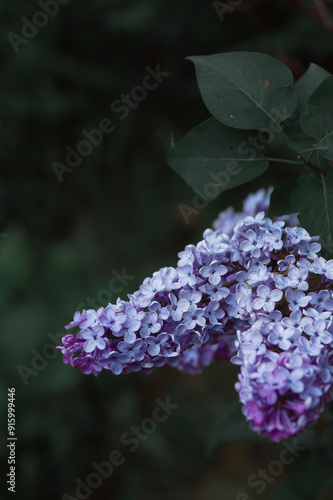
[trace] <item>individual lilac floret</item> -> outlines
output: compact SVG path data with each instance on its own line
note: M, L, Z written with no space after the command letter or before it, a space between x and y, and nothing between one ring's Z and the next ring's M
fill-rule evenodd
M86 329L81 331L81 337L86 340L83 346L84 351L88 353L92 352L96 349L103 350L106 346L106 341L102 338L104 334L104 328L101 326L96 326L90 329Z
M282 291L277 289L271 290L265 285L259 285L257 292L258 297L254 299L253 306L255 310L263 309L268 312L273 311L275 307L275 303L280 301L283 295Z
M160 354L162 347L166 348L170 347L170 343L167 341L171 338L170 337L169 335L165 333L161 333L156 337L151 336L146 338L146 342L148 345L148 353L153 356L156 356Z
M139 330L141 323L138 319L127 318L125 322L122 325L120 330L116 332L112 331L113 335L117 337L122 337L126 342L133 343L137 338L136 332Z
M327 323L324 319L320 319L311 324L306 324L304 328L304 332L313 339L318 338L321 343L324 344L328 344L332 343L333 338L332 334L327 331Z
M93 374L94 376L98 376L98 375L101 371L103 368L100 363L95 360L92 356L87 354L86 356L79 356L74 359L71 364L74 368L78 368L81 372L87 375Z
M193 269L191 265L186 265L182 267L179 267L178 271L178 275L180 279L180 282L182 286L190 285L191 286L195 286L197 281L197 277L193 274Z
M258 356L259 356L266 352L266 346L263 340L262 335L258 332L253 332L249 340L241 343L240 351L243 359L247 363L253 364Z
M159 302L155 301L151 303L149 307L149 311L154 312L156 312L158 320L158 321L162 323L163 321L168 319L170 315L170 314L167 308L162 306Z
M194 308L189 310L184 313L184 324L188 330L193 330L197 325L202 327L206 324L206 320L204 316L205 312L204 309L200 309Z
M143 285L141 285L140 290L144 296L145 295L148 298L153 298L155 295L157 293L164 290L165 286L160 276L155 276L155 277L147 279Z
M126 354L130 356L135 360L138 361L142 361L144 358L147 347L145 342L141 339L139 339L135 341L135 342L131 344L125 341L119 342L118 346L118 350L122 353Z
M209 303L209 304L205 309L205 314L206 318L208 318L211 324L219 324L220 320L225 316L225 312L221 309L220 304L218 300L214 300Z
M170 305L167 308L170 314L171 318L175 321L179 321L182 319L183 315L184 312L187 311L190 305L187 299L182 299L178 301L177 297L172 293L169 296Z
M240 249L243 251L247 252L251 252L251 254L254 258L258 258L259 257L261 253L261 249L264 245L264 241L262 237L258 235L255 231L249 229L244 236L245 236L245 240L241 242Z
M161 323L158 322L158 316L156 312L148 312L144 318L141 323L140 334L141 337L144 338L148 337L148 336L157 332L160 331L161 327Z
M293 290L290 288L288 288L286 294L286 298L288 302L290 310L293 311L306 306L310 302L311 298L310 296L306 296L303 291L297 290Z
M127 363L131 362L131 358L132 357L127 354L121 354L117 351L112 351L107 358L103 358L99 361L102 367L111 371L114 375L118 375L121 374L125 367Z
M65 326L66 329L70 329L76 326L81 326L85 320L86 318L87 311L85 310L83 310L81 314L79 311L75 312L74 316L73 321L68 324L70 325Z
M332 293L331 293L327 290L322 290L318 292L313 292L309 293L310 298L311 296L310 302L313 307L319 312L325 311L333 311L333 301L331 298Z
M227 288L223 287L221 282L216 285L207 284L202 288L200 288L201 291L209 295L211 299L212 300L216 300L220 301L220 300L225 298L230 294L230 290Z
M227 267L223 265L221 265L218 261L214 261L208 266L204 266L200 269L200 273L203 277L208 279L209 283L213 285L217 285L220 281L221 280L221 276L225 275L228 271Z
M81 321L78 323L81 329L89 328L100 324L100 318L105 310L103 308L99 308L97 311L90 309L86 311L83 311Z
M294 334L294 332L284 328L281 324L275 324L272 328L272 332L268 337L269 342L274 345L277 345L281 350L285 350L289 349L291 345L291 341L289 340Z
M273 250L281 250L283 246L282 236L282 232L280 228L276 229L274 229L273 232L267 232L263 237L265 241L265 242L269 243L268 249Z
M112 331L116 333L120 331L127 318L127 316L121 312L117 312L113 306L110 306L106 307L102 316L101 324L105 327L109 327Z
M298 288L300 290L304 291L308 290L309 286L309 284L307 280L309 274L308 270L304 267L298 268L296 266L292 266L289 270L288 273L288 277L290 281L290 285L289 286Z

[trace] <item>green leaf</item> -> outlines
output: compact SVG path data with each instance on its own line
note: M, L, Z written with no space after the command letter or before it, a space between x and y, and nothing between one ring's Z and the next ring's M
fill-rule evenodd
M275 187L272 193L270 198L269 217L273 217L286 215L290 214L294 212L291 201L292 194L293 190L297 187L297 179L296 177L290 178L283 181Z
M322 81L331 76L329 72L313 63L311 63L307 70L299 79L295 84L294 87L298 100L294 118L287 120L288 125L284 132L295 137L304 137L304 132L300 129L299 118L302 113L306 111L308 99L311 95L321 83Z
M296 107L297 99L293 87L293 74L283 63L267 55L254 52L233 52L206 56L194 56L189 58L195 64L198 83L202 97L207 107L214 117L223 123L232 127L243 129L254 129L259 130L271 127L279 127L280 122L291 116Z
M317 65L313 63L311 63L307 70L298 81L294 84L295 91L298 99L297 108L297 112L302 113L306 111L308 99L309 99L311 95L322 82L327 78L331 76L329 72Z
M333 244L332 240L333 228L333 170L329 170L326 176L310 172L303 173L298 179L298 186L292 195L292 205L295 211L299 212L298 218L302 227L303 227L313 236L319 235L322 246L329 254L333 254Z
M313 138L308 138L310 137L306 136L302 138L297 138L293 137L289 138L291 144L294 148L295 151L297 151L297 154L301 154L307 161L310 160L313 154ZM324 162L326 161L322 159ZM320 162L316 162L317 164Z
M323 157L333 161L333 75L323 81L312 94L308 101L307 111L302 114L300 118L300 124L303 131L310 136L316 138L317 143L314 147Z
M220 193L234 187L245 183L259 176L267 170L269 163L263 156L263 152L248 147L248 132L234 129L222 124L212 117L193 129L180 141L169 150L167 157L168 164L193 188L197 190L202 196L212 200Z
M209 432L206 450L206 457L210 457L217 447L221 444L229 442L233 442L243 440L249 440L263 443L271 442L266 438L262 437L250 429L245 417L241 411L241 405L238 400L232 402L225 410L219 419L214 423Z

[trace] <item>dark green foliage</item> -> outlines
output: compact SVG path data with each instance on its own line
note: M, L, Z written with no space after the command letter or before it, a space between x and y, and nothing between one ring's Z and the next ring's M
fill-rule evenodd
M248 131L236 130L222 124L213 118L211 118L189 132L186 137L169 150L168 163L190 186L205 196L215 198L219 193L237 186L253 179L265 172L269 165L262 152L258 152L254 155L243 152L247 145Z
M316 139L314 149L320 153L325 158L333 161L333 76L330 76L323 81L314 91L309 98L307 104L307 110L301 115L300 123L303 131L308 135Z
M292 191L296 188L297 184L297 178L290 178L283 181L275 187L271 195L271 199L268 216L272 217L281 216L281 214L286 215L295 212L295 209L292 205L291 201Z
M294 112L297 102L295 93L292 87L293 77L291 70L275 59L264 54L248 52L232 52L222 54L188 58L195 63L198 83L202 97L208 109L219 121L234 128L262 130L268 128L272 125L279 126L282 120L287 118Z
M316 235L320 236L320 241L325 251L332 255L333 249L332 235L333 231L333 171L329 170L326 176L310 172L304 173L298 178L298 187L292 194L292 205L295 211L299 212L299 218L300 224L308 230L311 235Z

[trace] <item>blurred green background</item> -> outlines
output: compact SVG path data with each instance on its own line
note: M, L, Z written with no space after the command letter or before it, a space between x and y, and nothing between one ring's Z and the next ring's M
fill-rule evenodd
M163 266L176 265L177 254L186 244L198 241L205 228L211 226L219 211L232 204L238 209L246 193L279 181L287 171L274 169L252 183L224 194L186 223L179 212L179 203L193 204L193 191L166 165L165 155L172 139L176 141L208 115L199 94L192 65L184 57L233 50L266 52L289 65L298 79L311 61L333 72L333 34L316 21L281 1L243 1L221 21L212 2L201 0L98 0L87 2L71 0L26 43L20 43L16 55L7 34L21 35L23 15L30 20L41 7L35 1L18 0L1 3L0 154L1 241L0 248L1 351L2 478L7 474L6 423L6 387L16 387L17 421L17 499L54 500L66 493L75 498L76 478L84 480L93 470L91 463L106 460L112 449L121 449L126 461L88 497L98 500L170 499L221 500L254 498L309 498L283 489L288 472L278 475L260 496L247 483L248 477L277 457L282 445L273 445L243 430L229 435L227 408L237 399L233 387L238 371L227 362L210 366L199 376L184 375L169 367L158 369L149 378L146 374L85 376L62 363L61 355L52 349L49 333L61 337L78 306L93 300L101 307L118 296L105 291L115 271L132 277L119 287L121 298L137 289L144 278ZM73 148L83 139L82 130L96 128L103 117L113 119L116 128L60 183L51 165L55 160L64 164L67 145ZM167 398L180 407L146 439L133 454L120 444L122 434L152 415L156 398ZM142 83L148 65L154 69L157 65L170 75L122 120L109 109L112 102ZM324 486L333 472L326 462L312 482L310 498L331 499L333 492ZM11 498L2 479L2 498ZM311 465L298 461L302 474Z

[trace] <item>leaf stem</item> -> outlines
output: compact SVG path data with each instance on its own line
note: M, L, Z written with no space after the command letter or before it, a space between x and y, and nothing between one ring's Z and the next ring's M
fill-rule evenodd
M284 131L280 124L276 124L283 135L290 148L294 150L298 156L298 158L302 160L304 164L305 165L320 173L326 176L326 172L322 167L315 165L309 161L312 155L313 154L310 154L308 160L301 154L300 154L292 143L287 135Z
M320 173L320 174L325 176L326 175L326 171L321 167L311 163L307 160L301 155L299 155L300 157L304 162L304 164L315 170Z

